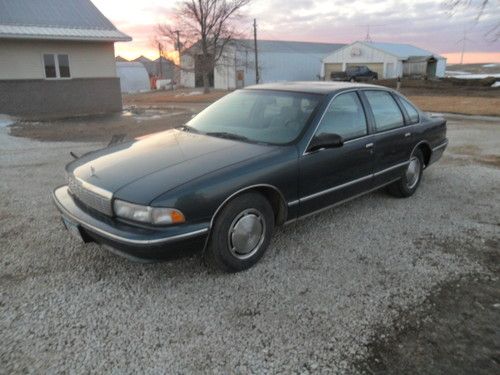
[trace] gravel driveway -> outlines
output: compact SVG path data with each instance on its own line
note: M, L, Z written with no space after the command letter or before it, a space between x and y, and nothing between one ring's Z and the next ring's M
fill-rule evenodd
M490 272L482 262L481 253L487 250L487 242L499 239L500 207L500 126L497 122L467 119L449 121L450 147L446 157L426 171L423 182L415 196L409 199L395 199L382 192L377 192L278 230L266 256L250 271L232 275L208 271L198 257L157 264L136 264L118 257L93 244L82 245L73 241L64 230L50 197L51 189L64 182L63 166L69 161L69 150L79 153L101 147L98 143L47 143L12 137L0 128L0 373L85 373L89 372L138 373L291 373L352 373L358 370L353 366L368 355L367 345L402 314L421 305L436 285L468 275L482 275Z

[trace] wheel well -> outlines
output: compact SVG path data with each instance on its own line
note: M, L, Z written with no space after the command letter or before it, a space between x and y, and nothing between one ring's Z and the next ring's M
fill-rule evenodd
M233 196L232 196L219 207L213 217L212 222L218 214L220 209L225 206L228 202L241 195L253 191L258 192L264 196L270 203L274 213L275 217L275 221L276 225L281 225L286 221L287 213L287 205L285 200L282 194L275 188L271 186L264 185L260 185L251 187L245 190L240 191Z
M419 149L422 151L424 158L424 162L425 166L429 165L430 160L432 152L431 148L430 147L427 143L421 143L423 144L419 145Z
M271 187L264 186L260 186L246 191L244 192L253 191L257 191L263 195L264 195L271 205L275 216L275 221L276 225L280 225L284 223L286 219L287 213L287 206L281 193L275 189Z

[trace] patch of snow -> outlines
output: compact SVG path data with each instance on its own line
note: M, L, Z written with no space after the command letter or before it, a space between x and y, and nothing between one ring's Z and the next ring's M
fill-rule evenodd
M14 124L15 121L9 116L7 115L0 114L0 128L9 126L10 125Z
M496 63L490 63L492 64L487 64L481 65L484 67L495 67L500 66L500 64Z
M461 75L465 75L470 74L470 72L462 71L446 70L446 75L452 76Z
M204 93L200 91L194 91L192 92L186 93L182 93L175 95L176 97L189 96L201 95Z
M497 81L490 86L492 87L500 87L500 81Z
M458 74L454 76L453 75L449 75L455 77L453 78L468 79L482 79L487 77L491 77L500 78L500 73L493 73L489 74Z

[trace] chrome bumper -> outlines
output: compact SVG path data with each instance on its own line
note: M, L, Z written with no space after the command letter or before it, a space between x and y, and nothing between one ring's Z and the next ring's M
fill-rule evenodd
M79 225L91 235L94 234L109 241L109 242L138 247L145 246L158 246L207 236L209 231L209 224L199 224L146 229L125 224L110 218L106 220L100 220L82 209L78 206L68 191L68 186L62 186L54 190L53 195L53 199L56 206L63 216L73 222Z

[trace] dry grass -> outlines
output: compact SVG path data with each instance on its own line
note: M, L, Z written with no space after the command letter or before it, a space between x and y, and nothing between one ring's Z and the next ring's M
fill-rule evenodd
M133 94L123 94L123 102L124 106L128 106L132 105L137 106L156 106L160 107L165 104L178 103L211 103L222 97L228 93L228 91L222 90L212 90L207 94L200 93L202 89L198 90L188 89L182 89L174 91L154 91L145 93Z
M434 112L438 112L453 113L473 115L479 115L500 116L500 97L480 97L458 96L445 96L409 95L409 99L413 101L420 108L425 111Z

